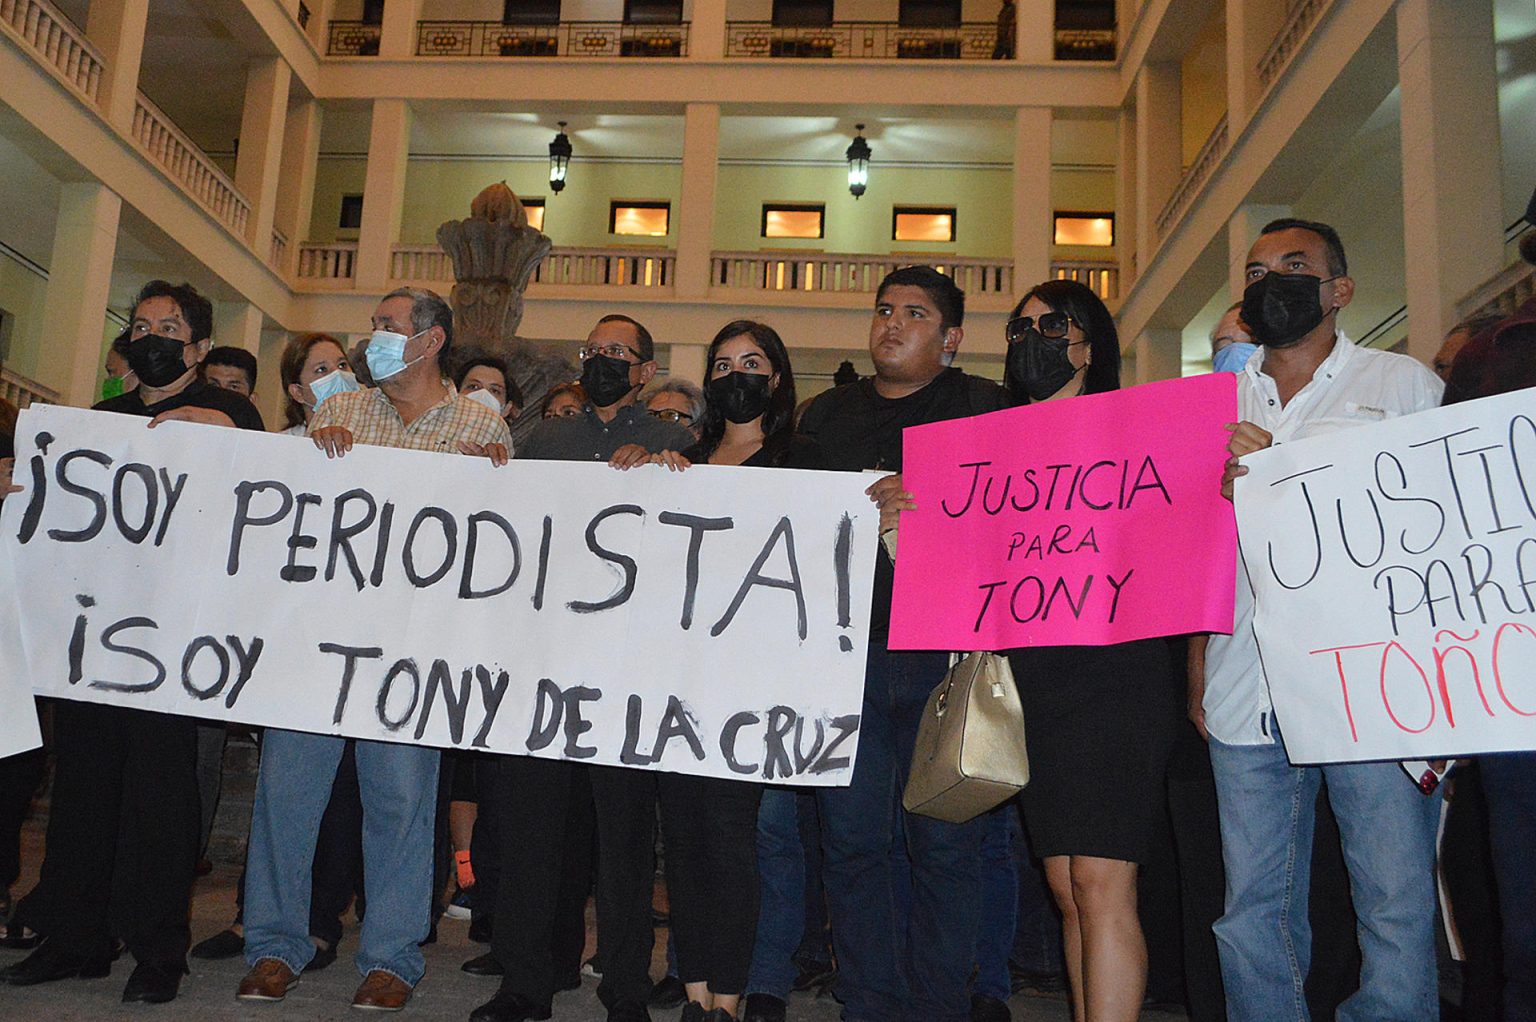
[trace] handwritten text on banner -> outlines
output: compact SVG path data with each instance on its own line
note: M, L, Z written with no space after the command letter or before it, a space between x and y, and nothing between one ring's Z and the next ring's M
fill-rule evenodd
M26 412L18 426L17 480L29 490L6 501L0 523L0 573L5 613L18 614L25 652L0 647L0 678L10 685L30 676L39 694L356 737L536 755L760 781L829 785L848 783L859 723L877 516L857 475L699 466L679 475L654 466L623 472L592 464L519 462L495 470L484 460L360 446L333 462L303 439L171 423L149 430L140 419L52 408Z
M1273 447L1245 459L1251 474L1238 480L1236 497L1244 560L1256 593L1256 629L1266 676L1292 761L1300 763L1420 758L1536 748L1536 390L1525 390Z
M1219 495L1228 435L1223 426L1235 418L1235 384L1231 374L1210 374L911 428L904 432L903 478L919 507L901 514L891 646L904 649L999 650L1032 645L1099 645L1188 631L1231 631L1236 543L1231 505Z

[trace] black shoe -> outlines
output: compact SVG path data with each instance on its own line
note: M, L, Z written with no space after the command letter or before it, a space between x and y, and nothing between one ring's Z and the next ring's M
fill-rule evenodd
M716 1008L703 1013L700 1017L700 1022L735 1022L735 1018L732 1013L723 1008Z
M317 972L324 969L335 962L338 957L338 949L336 943L326 946L316 945L316 953L304 970L307 973Z
M687 992L681 980L675 976L668 975L664 977L654 985L648 1001L649 1006L665 1009L674 1009L683 1005L687 1000Z
M606 1017L606 1022L652 1022L650 1014L645 1004L639 1000L618 1000L609 1007Z
M470 1015L470 1022L525 1022L525 1020L546 1020L551 1018L552 1012L548 1004L538 1005L521 994L508 991L501 991L488 1002L474 1009Z
M689 1001L684 1005L679 1022L704 1022L706 1013L703 1007L699 1002Z
M837 976L838 972L835 964L827 961L801 960L796 962L799 971L792 985L793 991L812 991L816 997L820 997L829 990Z
M483 976L502 976L505 969L492 953L486 953L467 961L461 966L461 970L472 975Z
M490 944L492 937L492 918L488 913L472 919L468 931L468 937L473 942L485 944Z
M752 993L745 998L745 1010L743 1022L785 1022L787 1006L785 1001L772 995L763 993Z
M29 986L84 975L90 970L89 978L95 978L107 973L98 971L99 963L55 949L52 942L45 942L31 954L3 971L0 975L0 980L16 986Z
M1011 1022L1012 1018L1010 1009L1005 1002L993 997L979 993L971 995L970 1022Z
M227 929L194 945L189 952L191 957L203 960L223 960L242 955L244 948L244 936L231 929Z
M185 972L185 967L179 964L142 962L134 969L123 991L122 999L123 1003L164 1003L174 1000L178 994L180 981Z

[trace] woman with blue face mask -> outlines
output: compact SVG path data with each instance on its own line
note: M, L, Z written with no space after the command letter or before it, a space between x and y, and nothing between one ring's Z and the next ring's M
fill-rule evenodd
M331 335L322 333L307 333L294 336L285 349L280 362L280 377L284 388L286 427L282 431L285 435L304 436L307 424L315 408L334 394L362 389L350 369L350 365L339 341Z

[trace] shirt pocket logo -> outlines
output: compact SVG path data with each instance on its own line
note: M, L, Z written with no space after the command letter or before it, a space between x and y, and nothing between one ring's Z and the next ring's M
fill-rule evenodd
M1347 416L1358 419L1363 419L1371 421L1381 421L1391 417L1386 409L1351 401L1345 403L1344 409Z

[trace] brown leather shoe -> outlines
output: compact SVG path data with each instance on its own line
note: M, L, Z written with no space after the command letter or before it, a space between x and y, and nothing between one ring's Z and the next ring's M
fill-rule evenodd
M281 1001L288 991L298 984L300 978L283 961L273 958L263 958L256 963L240 983L236 995L238 999L256 1001Z
M400 1011L410 999L413 988L399 978L383 970L372 970L365 978L353 998L352 1007L363 1010Z

